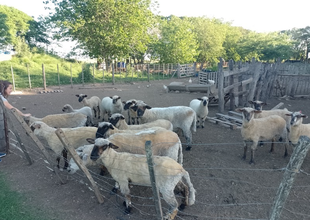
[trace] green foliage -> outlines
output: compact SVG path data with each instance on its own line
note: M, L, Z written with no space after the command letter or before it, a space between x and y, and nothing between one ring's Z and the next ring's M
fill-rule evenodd
M1 209L0 214L0 219L18 220L22 219L23 220L47 220L52 218L47 217L47 213L42 213L42 211L38 211L38 209L34 207L31 207L25 203L26 199L25 196L10 189L9 185L6 180L4 174L0 173L0 183L1 187L0 194L0 205Z
M94 79L92 71L93 71L93 65L91 64L84 64L82 68L83 70L83 71L79 73L78 78L79 78L79 82L82 83L83 81L83 79L85 83L89 82L93 82Z
M198 50L198 43L196 39L196 35L193 31L193 27L188 18L180 18L175 16L171 16L162 21L161 26L160 24L161 37L158 42L155 48L156 53L159 55L161 63L179 63L181 64L194 62L198 53L197 48Z
M12 7L4 6L5 5L0 5L0 44L5 45L16 45L18 40L19 35L20 36L24 36L27 32L29 28L29 21L33 20L33 18L32 18L26 14Z
M153 14L150 9L151 0L126 0L122 1L108 0L104 1L100 0L92 0L88 1L84 0L64 0L60 1L53 1L56 11L50 18L50 21L60 28L58 33L60 37L70 37L79 42L86 50L91 57L110 59L118 57L126 57L130 54L139 53L144 53L149 39L147 32L152 23Z

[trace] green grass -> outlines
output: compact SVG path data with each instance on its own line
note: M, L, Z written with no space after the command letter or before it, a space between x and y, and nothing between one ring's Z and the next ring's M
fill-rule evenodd
M7 182L4 174L0 173L0 184L1 188L0 193L0 220L48 220L52 219L45 216L46 215L43 211L39 211L33 207L27 205L26 199L24 195L16 192L12 190L9 186L8 182Z
M71 84L71 73L72 75L72 84L79 84L83 83L82 78L84 79L84 83L112 83L113 80L111 72L104 71L93 68L92 64L77 62L70 62L56 56L36 53L31 55L31 57L25 57L21 58L15 57L8 61L0 61L0 79L8 80L13 83L14 81L16 89L31 88L43 88L43 83L42 64L44 64L45 75L46 79L46 86L54 86ZM148 76L146 71L136 72L132 69L128 69L128 72L115 72L114 77L115 83L125 83L137 81L157 80L168 79L172 76L165 75L161 73L151 74ZM82 75L82 68L83 70L83 78ZM13 74L11 73L13 68ZM59 80L57 79L59 74ZM30 77L30 83L28 82Z

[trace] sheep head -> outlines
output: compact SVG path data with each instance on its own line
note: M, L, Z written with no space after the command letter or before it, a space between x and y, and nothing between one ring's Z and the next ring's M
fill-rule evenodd
M115 149L119 148L108 140L103 138L96 138L95 140L90 138L88 138L87 141L92 144L94 144L94 146L92 150L90 158L95 161L100 157L103 152L110 148Z
M107 122L101 122L98 124L98 128L96 134L96 138L107 138L110 134L109 135L109 130L114 130L115 128L111 123Z

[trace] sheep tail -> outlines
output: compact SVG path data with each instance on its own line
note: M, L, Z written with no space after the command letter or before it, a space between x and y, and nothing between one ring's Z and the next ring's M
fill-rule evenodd
M179 140L177 144L179 145L178 156L178 163L182 165L183 167L183 159L182 144L180 140Z
M194 117L194 118L192 122L191 129L193 132L196 132L196 128L197 116L195 112Z
M188 204L189 206L194 204L195 202L195 196L196 190L194 188L192 183L191 182L190 177L187 171L184 170L184 174L183 177L185 180L185 181L189 188L189 193Z

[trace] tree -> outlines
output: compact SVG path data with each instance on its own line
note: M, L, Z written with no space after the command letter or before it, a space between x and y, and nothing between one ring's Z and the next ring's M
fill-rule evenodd
M53 0L56 12L50 16L50 20L58 29L57 33L59 37L66 37L70 39L77 40L86 51L89 56L103 59L107 59L127 57L131 54L143 53L147 50L146 45L149 40L147 31L151 27L152 23L153 15L150 9L151 0L124 0L120 1L116 0L63 0L59 1Z
M33 18L32 18L26 14L12 7L4 6L5 5L0 5L0 43L2 46L6 46L10 45L14 46L21 40L17 38L21 38L25 35L29 28L29 21L33 20Z
M175 16L165 17L160 25L160 33L159 40L155 48L155 52L159 55L161 63L187 63L194 62L198 53L197 48L198 50L198 43L197 45L196 35L193 31L193 26L187 17L181 18Z
M295 41L294 48L296 51L294 59L308 60L309 59L310 45L310 26L306 26L308 27L297 29L295 28L291 30L285 31L282 32L289 34L294 41Z
M190 18L193 25L193 32L196 34L199 47L198 46L199 53L197 61L203 64L205 63L209 63L213 64L218 62L219 57L221 57L224 53L224 49L223 45L226 35L226 29L220 20L216 19L211 19L204 17L199 17L195 18Z

